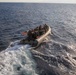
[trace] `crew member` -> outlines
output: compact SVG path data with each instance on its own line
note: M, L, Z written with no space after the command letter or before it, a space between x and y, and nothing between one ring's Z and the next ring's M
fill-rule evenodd
M28 41L32 40L32 33L30 29L28 32Z

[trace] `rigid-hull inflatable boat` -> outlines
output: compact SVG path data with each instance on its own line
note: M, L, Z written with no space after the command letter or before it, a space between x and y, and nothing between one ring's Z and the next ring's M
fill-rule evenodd
M30 40L29 42L28 37L24 39L23 38L20 42L20 44L28 44L32 46L34 48L35 48L40 45L47 36L51 33L51 29L50 26L47 25L46 30L47 28L46 32L41 35L37 38L33 40ZM28 34L28 32L26 33ZM29 36L29 37L30 37L31 36ZM28 35L27 35L27 36L28 36Z

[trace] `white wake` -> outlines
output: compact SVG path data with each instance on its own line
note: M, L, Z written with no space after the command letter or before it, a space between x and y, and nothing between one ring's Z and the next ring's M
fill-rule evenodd
M5 50L0 53L0 75L39 75L37 74L35 68L36 70L36 65L34 59L33 61L31 53L29 49L30 46L28 45L17 45L17 42L12 42L10 46L9 44L9 47Z

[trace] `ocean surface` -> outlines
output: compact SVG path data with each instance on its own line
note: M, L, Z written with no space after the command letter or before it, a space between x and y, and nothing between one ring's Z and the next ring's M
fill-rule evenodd
M42 3L0 3L0 75L76 75L76 4L60 4ZM45 24L45 23L49 25L50 26L52 30L52 34L49 34L43 42L37 49L33 49L28 45L18 45L18 42L25 37L21 33L24 31L35 28L37 26Z

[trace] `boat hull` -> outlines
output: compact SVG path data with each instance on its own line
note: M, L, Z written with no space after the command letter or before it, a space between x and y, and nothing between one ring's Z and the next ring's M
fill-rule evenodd
M48 31L44 34L41 36L39 37L41 38L35 39L38 41L38 45L43 42L44 39L51 33L51 29L49 25L48 27Z

